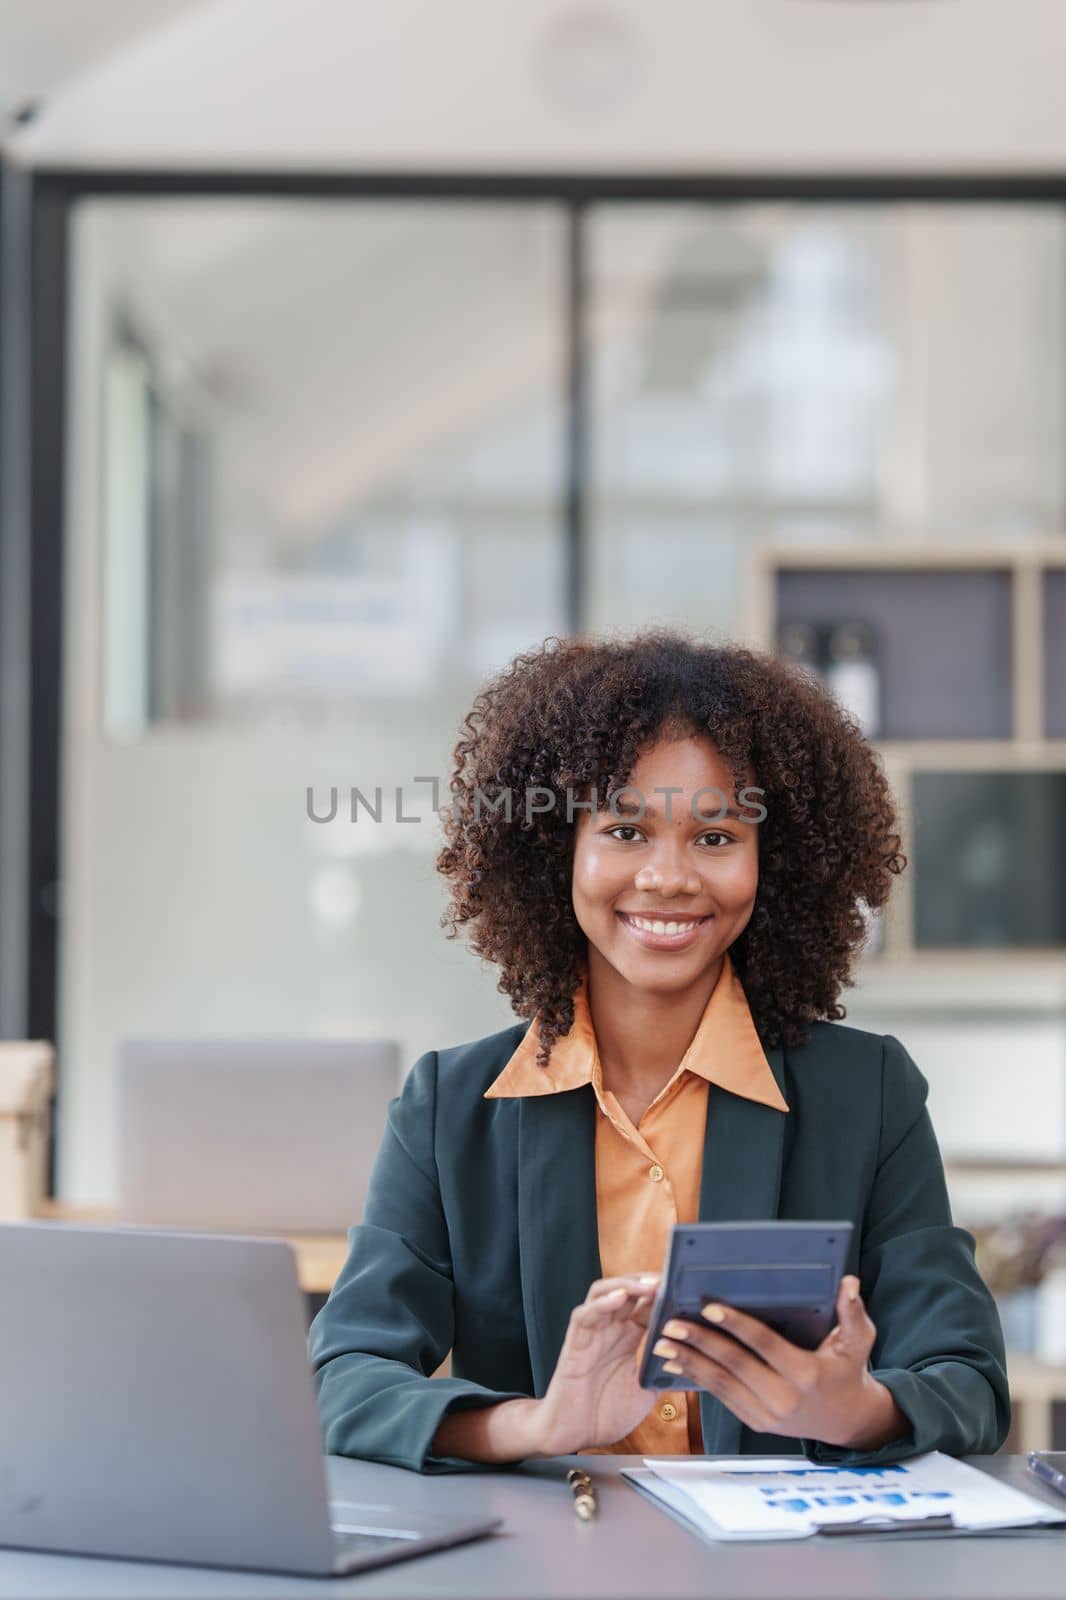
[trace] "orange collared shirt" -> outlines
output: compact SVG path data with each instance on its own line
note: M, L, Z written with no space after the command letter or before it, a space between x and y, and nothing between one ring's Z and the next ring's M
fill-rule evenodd
M662 1269L672 1225L698 1220L709 1083L784 1112L788 1110L760 1043L741 983L726 951L719 978L707 1002L696 1032L673 1075L635 1125L604 1083L584 977L574 997L574 1023L569 1033L555 1042L546 1069L536 1065L539 1031L537 1018L484 1097L517 1097L565 1092L591 1082L596 1098L595 1179L599 1249L603 1276ZM610 1452L650 1455L703 1453L697 1393L658 1392L655 1407L635 1430L608 1448Z

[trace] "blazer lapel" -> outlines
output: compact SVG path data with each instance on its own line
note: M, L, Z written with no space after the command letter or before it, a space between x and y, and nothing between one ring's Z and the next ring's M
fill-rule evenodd
M778 1212L786 1113L735 1095L712 1083L709 1091L698 1219L710 1222L773 1220ZM733 1455L740 1451L742 1424L717 1398L703 1391L699 1400L705 1453ZM781 1045L766 1048L766 1058L784 1095L784 1053Z
M518 1214L521 1287L535 1395L543 1395L554 1372L572 1309L583 1300L591 1283L602 1275L598 1243L595 1177L595 1094L590 1084L573 1090L519 1099ZM699 1213L701 1221L770 1220L778 1215L785 1114L711 1084L708 1096ZM707 1454L738 1454L743 1426L716 1398L703 1392L700 1399L704 1444ZM776 1080L784 1093L784 1056L780 1046L765 1051Z
M591 1283L602 1275L599 1252L595 1178L595 1093L590 1083L576 1089L519 1100L518 1213L521 1284L535 1394L542 1397L554 1372L572 1309L583 1300Z

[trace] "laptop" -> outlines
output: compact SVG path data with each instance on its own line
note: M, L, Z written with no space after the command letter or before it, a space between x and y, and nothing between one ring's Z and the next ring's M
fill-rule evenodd
M410 1515L400 1505L329 1502L307 1345L305 1308L291 1246L278 1240L34 1222L0 1225L0 1275L4 1303L0 1337L0 1546L317 1576L350 1573L479 1538L500 1526L499 1518Z
M121 1043L118 1056L118 1220L174 1228L202 1228L231 1233L322 1233L344 1231L360 1220L370 1173L384 1127L388 1102L397 1094L401 1062L398 1042L387 1040L281 1038L130 1038Z

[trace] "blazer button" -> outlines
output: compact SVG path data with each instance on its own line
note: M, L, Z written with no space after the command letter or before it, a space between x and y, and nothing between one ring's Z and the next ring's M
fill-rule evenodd
M658 1164L654 1164L649 1168L648 1175L650 1180L657 1183L663 1180L665 1176L664 1168Z
M678 1409L672 1402L666 1402L661 1408L660 1415L663 1420L669 1422L675 1420L678 1416Z

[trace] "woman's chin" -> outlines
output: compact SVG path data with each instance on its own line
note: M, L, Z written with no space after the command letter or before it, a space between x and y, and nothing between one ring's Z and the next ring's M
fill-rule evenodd
M679 952L672 956L660 952L624 950L616 949L604 958L633 988L659 994L675 992L690 988L706 974L710 978L717 966L718 956L713 956L709 961L706 951Z

